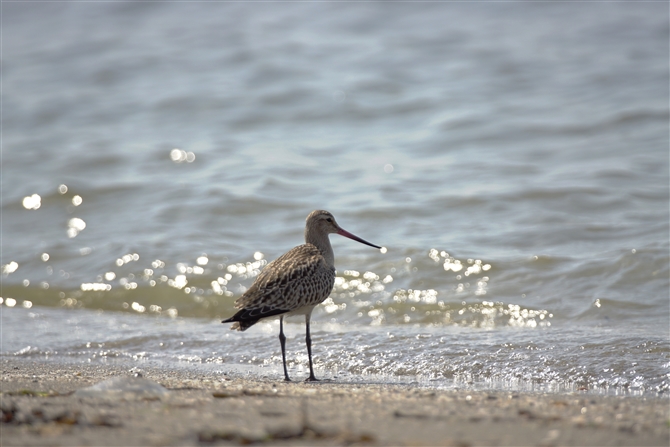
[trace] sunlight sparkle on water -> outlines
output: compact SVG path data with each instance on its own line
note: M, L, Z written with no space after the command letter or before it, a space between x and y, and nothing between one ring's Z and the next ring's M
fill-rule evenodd
M146 308L147 307L143 306L136 302L133 302L131 306L132 309L139 313L141 313L145 312Z
M172 161L176 163L180 163L184 162L191 163L195 160L195 154L189 151L189 152L177 148L170 150L170 157Z
M82 291L110 291L112 288L112 286L108 284L102 283L82 283L80 287Z
M116 260L116 265L120 267L121 266L130 262L137 261L140 259L139 254L135 253L131 254L128 254L124 255Z
M333 292L318 309L334 323L359 319L358 323L367 325L402 324L450 325L490 329L502 326L532 327L550 326L549 320L553 315L545 310L527 309L515 304L477 300L487 295L490 278L484 274L491 266L478 258L457 259L445 251L431 249L427 252L428 262L419 254L399 256L381 272L369 271L345 270L335 278ZM122 308L127 311L174 316L183 310L186 316L216 316L229 313L233 300L218 298L239 296L268 263L259 251L252 253L251 260L227 264L215 263L204 253L195 256L194 266L180 261L171 266L173 273L165 272L166 262L155 260L121 275L112 271L102 272L93 281L80 283L80 293L105 293L112 289L112 281L118 280L120 291L165 286L190 296L182 310L179 305L163 310L170 304L152 299L156 292L140 293L135 299L127 299ZM430 287L407 287L422 284L413 279L417 269L441 279ZM138 253L128 253L117 259L116 265L120 267L140 260ZM85 307L89 299L67 298L63 295L63 307ZM157 300L162 299L163 292L158 292ZM220 270L218 275L210 270Z
M126 278L122 278L119 280L119 284L125 288L127 290L132 290L137 288L138 287L138 283L134 281L130 281Z
M175 288L180 289L184 288L188 283L188 282L185 275L181 274L182 275L178 275L173 279L169 279L168 281L168 285Z
M24 197L22 204L26 209L31 210L36 210L40 208L41 206L41 197L37 194L32 194L34 195Z
M219 281L212 281L211 284L212 289L213 293L217 294L218 295L223 295L224 293L224 288ZM218 278L221 279L223 278Z
M67 231L68 237L73 238L75 237L82 231L86 228L86 222L81 219L76 217L68 220L68 227L69 227Z
M452 271L457 272L463 269L463 266L460 260L451 258L446 260L445 261L443 265L444 270L447 271L451 270Z
M18 269L19 265L16 261L12 261L11 262L3 266L3 272L4 274L8 274L13 273Z

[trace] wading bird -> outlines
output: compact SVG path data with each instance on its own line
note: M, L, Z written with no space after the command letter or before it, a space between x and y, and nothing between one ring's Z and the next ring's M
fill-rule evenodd
M279 316L280 320L280 330L279 337L281 348L285 381L290 381L286 365L285 342L286 338L283 332L283 316L300 314L305 315L306 329L306 343L309 360L310 375L307 381L317 381L313 371L311 347L310 324L311 314L315 306L323 302L332 292L335 279L334 254L329 239L329 234L335 233L376 248L381 248L346 231L339 226L330 212L322 210L316 210L307 215L305 231L305 243L294 248L267 265L261 272L249 289L235 302L235 307L241 310L221 323L233 323L230 329L244 331L262 319Z

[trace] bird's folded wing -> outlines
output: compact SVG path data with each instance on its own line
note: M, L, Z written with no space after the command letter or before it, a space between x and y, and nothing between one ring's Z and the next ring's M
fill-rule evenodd
M325 267L317 248L309 244L305 244L295 248L266 266L252 285L234 304L238 309L249 308L261 308L265 306L270 306L274 308L293 308L289 306L282 306L282 302L289 305L291 300L302 295L309 286L318 270Z

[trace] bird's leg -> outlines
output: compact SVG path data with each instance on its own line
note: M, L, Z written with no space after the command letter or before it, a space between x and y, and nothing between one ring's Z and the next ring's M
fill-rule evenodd
M279 337L281 348L282 353L283 367L285 376L284 380L288 382L291 381L288 374L287 369L286 363L285 344L286 338L283 332L283 317L284 316L280 317L280 330Z
M309 361L310 377L305 381L319 381L314 374L312 360L311 342L310 327L310 321L311 313L307 313L305 317L306 321L306 344L308 353Z

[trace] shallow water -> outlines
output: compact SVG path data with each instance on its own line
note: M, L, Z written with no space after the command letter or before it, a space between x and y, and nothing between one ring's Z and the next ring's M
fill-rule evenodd
M668 45L668 4L587 3L579 4L349 4L184 4L12 3L3 5L2 226L2 356L48 357L57 361L151 361L228 370L246 364L259 374L282 377L276 322L263 323L241 335L218 323L266 263L301 242L305 216L313 209L330 209L344 228L387 249L386 254L333 235L339 277L333 295L313 313L316 372L329 377L413 381L441 386L649 393L666 393L670 384ZM300 376L306 366L301 320L288 325L292 374Z

